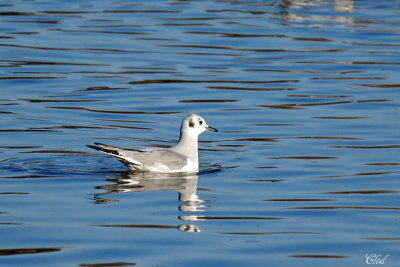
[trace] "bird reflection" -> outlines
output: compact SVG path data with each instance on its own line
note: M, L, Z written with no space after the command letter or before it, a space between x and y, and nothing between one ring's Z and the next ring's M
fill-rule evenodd
M280 13L282 20L286 21L297 22L309 21L320 22L328 21L346 23L354 23L354 19L351 15L339 14L335 14L331 16L324 16L305 14L298 13L298 10L305 9L310 9L314 7L327 5L327 3L332 3L332 8L334 12L343 13L350 13L354 12L355 8L354 4L354 0L336 0L326 1L312 0L308 1L300 0L283 0L281 4L282 10Z
M122 172L118 177L107 179L111 184L95 187L106 191L104 192L96 194L94 199L96 204L101 204L117 202L117 200L110 199L103 197L106 195L121 193L129 193L151 191L162 191L166 190L175 191L179 193L179 199L183 204L179 205L178 209L183 212L197 212L202 211L205 206L200 203L205 202L199 198L197 194L197 189L198 175L194 174L159 174L151 173L129 172ZM177 226L179 230L187 232L201 232L197 225L186 224ZM189 221L195 221L196 215L188 215ZM179 219L186 221L186 216L179 216Z

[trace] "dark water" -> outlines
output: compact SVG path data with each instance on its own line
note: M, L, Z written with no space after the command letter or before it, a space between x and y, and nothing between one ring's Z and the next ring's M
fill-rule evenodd
M400 10L398 1L321 1L0 1L0 266L367 266L374 263L390 266L400 265L400 165L400 78ZM178 139L180 122L188 112L200 114L221 133L205 133L200 138L200 172L196 175L159 175L126 173L123 165L84 146L96 141L126 147L170 146Z

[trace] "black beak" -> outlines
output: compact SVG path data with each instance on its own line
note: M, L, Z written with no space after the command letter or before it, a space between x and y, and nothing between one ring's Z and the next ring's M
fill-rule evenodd
M210 126L206 127L207 130L215 132L218 132L218 130L212 127L208 127Z

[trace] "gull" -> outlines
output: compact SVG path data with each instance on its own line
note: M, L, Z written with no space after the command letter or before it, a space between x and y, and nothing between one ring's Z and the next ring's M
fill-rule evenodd
M104 153L113 157L125 164L130 170L148 172L170 173L183 172L198 172L199 168L198 153L198 136L207 130L215 132L219 131L212 127L208 126L203 118L195 114L189 114L182 122L179 140L174 146L167 148L126 149L100 143L95 143L96 146L90 145L86 145L93 149L104 152Z

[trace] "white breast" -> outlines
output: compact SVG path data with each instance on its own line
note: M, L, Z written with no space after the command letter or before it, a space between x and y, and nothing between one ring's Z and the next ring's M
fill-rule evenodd
M187 161L187 164L179 171L182 172L197 172L199 167L199 166L198 162L191 161L189 158Z

